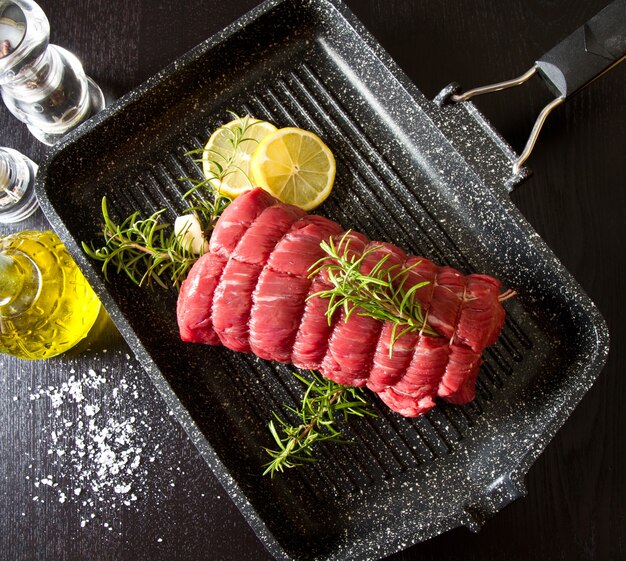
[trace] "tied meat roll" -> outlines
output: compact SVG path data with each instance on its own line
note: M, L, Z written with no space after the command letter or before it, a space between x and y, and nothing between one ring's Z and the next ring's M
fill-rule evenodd
M184 341L225 346L235 351L253 353L261 358L295 365L300 368L319 370L325 377L344 385L369 387L395 412L411 417L423 414L434 407L436 396L457 405L473 400L483 350L497 340L506 315L500 301L500 282L490 276L477 274L465 275L450 267L440 267L425 258L408 256L394 244L372 241L357 232L346 233L336 222L282 203L261 189L253 189L234 200L218 220L210 240L210 251L198 259L181 288L176 310L181 337ZM403 289L424 283L413 292L429 325L440 336L433 336L414 331L405 333L393 342L393 324L354 313L346 320L344 310L337 310L329 322L327 315L328 300L312 295L331 287L324 269L310 278L311 266L327 255L319 245L331 238L341 251L341 244L357 257L368 252L361 266L365 274L386 255L385 268L397 265L409 269Z

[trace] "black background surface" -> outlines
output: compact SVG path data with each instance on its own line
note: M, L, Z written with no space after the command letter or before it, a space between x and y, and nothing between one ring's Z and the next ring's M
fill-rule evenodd
M111 322L103 317L87 345L47 362L27 362L0 355L0 560L100 560L262 560L270 558L167 408ZM529 163L534 175L512 194L513 201L598 306L607 321L611 335L611 353L601 376L528 474L528 496L503 510L476 535L460 528L390 557L396 560L617 560L626 558L626 437L623 417L626 383L623 378L625 333L623 323L626 160L626 63L603 77L562 106L549 119ZM602 8L605 0L414 1L410 0L347 0L347 4L429 99L450 81L457 81L467 88L517 76L530 67L533 61ZM110 98L116 99L260 2L253 0L135 0L41 0L51 25L51 41L75 53ZM518 152L522 149L536 114L550 96L538 80L521 89L478 99L477 105ZM0 143L40 161L46 149L0 104ZM133 450L119 475L111 474L97 444L107 426L113 451ZM40 210L32 219L14 226L0 226L0 233L48 226ZM92 443L92 455L79 456L81 439ZM79 385L84 399L80 400L68 392Z

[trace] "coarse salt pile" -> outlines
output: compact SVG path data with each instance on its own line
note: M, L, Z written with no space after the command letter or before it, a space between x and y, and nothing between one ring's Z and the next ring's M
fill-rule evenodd
M132 506L145 491L147 471L143 464L152 462L162 454L159 444L141 435L147 431L138 431L139 425L150 429L148 412L140 410L132 402L140 398L136 383L118 375L115 384L107 383L105 367L98 373L92 368L80 374L73 369L69 378L58 386L30 388L30 400L41 406L41 410L49 410L45 428L49 431L47 455L51 457L46 464L54 466L56 475L34 475L38 468L28 465L33 472L34 485L37 490L33 497L33 501L42 501L41 491L47 488L56 491L59 503L74 502L80 507L82 528L102 512ZM109 530L113 525L105 523Z

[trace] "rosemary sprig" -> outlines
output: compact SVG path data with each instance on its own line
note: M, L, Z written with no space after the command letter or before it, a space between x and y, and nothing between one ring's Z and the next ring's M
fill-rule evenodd
M343 308L347 322L354 312L359 315L393 323L389 353L391 357L395 342L406 333L415 331L435 337L440 335L428 325L426 316L422 313L421 306L414 296L418 289L428 284L428 281L415 284L408 289L404 288L410 272L418 263L406 268L399 265L385 266L391 254L384 255L374 266L368 274L362 273L362 265L367 258L382 246L372 246L358 256L349 252L350 239L348 230L337 245L332 239L319 244L327 255L312 265L310 274L311 278L324 270L332 287L309 296L329 299L326 313L329 323L337 310Z
M272 460L263 466L265 470L263 474L273 476L279 472L283 472L287 469L316 461L313 454L315 445L322 442L344 443L349 442L343 438L341 431L337 426L338 417L345 420L350 416L376 416L367 403L361 389L340 385L310 370L310 379L296 372L291 373L306 387L299 410L289 406L287 410L296 415L299 420L299 424L292 424L274 412L274 419L269 422L268 427L277 445L276 449L265 448Z
M197 258L181 244L181 237L174 234L169 223L162 223L161 216L166 209L161 209L145 219L140 218L139 212L134 213L118 224L109 216L106 197L102 198L102 206L104 247L96 248L93 243L89 244L82 242L83 249L88 256L103 263L102 270L108 281L108 267L113 267L117 273L123 272L135 283L140 286L153 281L167 289L167 285L161 277L167 276L174 287L178 287Z

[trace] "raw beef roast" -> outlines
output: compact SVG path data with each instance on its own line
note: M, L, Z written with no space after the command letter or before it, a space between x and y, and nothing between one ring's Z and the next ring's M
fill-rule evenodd
M224 211L212 234L209 251L196 262L181 289L177 311L181 337L185 341L225 346L238 352L251 352L262 358L292 364L301 368L319 370L326 377L344 385L368 386L393 410L405 416L419 416L434 407L436 396L457 404L472 401L483 349L495 342L503 325L505 313L499 299L500 282L490 276L474 274L465 276L451 267L440 267L425 258L408 256L399 248L389 243L373 242L355 231L345 234L338 224L321 216L309 215L293 206L283 204L261 189L255 189L239 197ZM330 287L324 270L310 279L310 267L326 255L319 244L331 237L337 246L344 242L351 253L358 257L365 251L372 250L361 266L365 274L383 257L388 255L385 267L396 265L411 267L403 287L405 291L419 283L426 283L414 292L430 327L438 333L438 337L412 332L406 333L391 344L393 324L353 313L347 322L343 310L337 310L329 324L326 314L329 300L310 296Z

